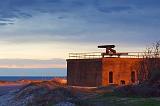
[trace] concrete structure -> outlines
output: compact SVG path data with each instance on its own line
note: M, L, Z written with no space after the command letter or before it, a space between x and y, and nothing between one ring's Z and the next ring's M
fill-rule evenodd
M74 54L70 54L70 59L67 59L67 81L68 85L79 86L88 86L92 87L97 86L106 86L110 84L117 84L115 85L128 84L136 83L138 82L137 73L137 65L141 60L140 55L129 55L129 53L116 53L116 51L112 49L116 46L110 45L104 45L102 46L98 46L101 48L106 48L106 52L104 53L100 53L98 56L98 53L88 53Z

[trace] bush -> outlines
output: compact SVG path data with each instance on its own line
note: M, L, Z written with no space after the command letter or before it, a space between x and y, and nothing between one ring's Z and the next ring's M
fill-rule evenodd
M151 77L149 81L150 81L150 84L152 84L156 83L160 81L160 70L155 70L151 72Z
M152 86L147 82L144 82L144 83L137 85L129 85L117 88L115 91L115 92L120 94L124 96L129 96L134 97L132 96L143 97L159 97L160 95L160 85L159 83L155 85L154 83Z

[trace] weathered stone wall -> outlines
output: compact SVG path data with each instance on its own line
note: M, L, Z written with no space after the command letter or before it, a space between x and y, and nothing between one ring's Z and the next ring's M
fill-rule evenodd
M137 75L137 65L141 59L135 58L104 58L100 59L68 59L67 62L67 80L68 85L81 86L105 86L111 84L115 84L120 85L123 83L120 81L125 81L125 84L130 84L132 83L131 78L131 72L134 71L135 73L135 84L138 80ZM109 72L113 72L113 83L109 83Z
M103 58L102 63L102 85L106 85L110 84L109 81L109 72L113 72L113 84L121 85L121 81L125 81L125 84L130 84L132 83L131 78L131 72L134 71L135 73L135 79L136 83L138 81L137 74L137 65L141 59L135 58Z
M70 59L68 60L67 61L67 81L68 85L81 86L98 86L102 85L102 59L76 59L78 60L74 59Z

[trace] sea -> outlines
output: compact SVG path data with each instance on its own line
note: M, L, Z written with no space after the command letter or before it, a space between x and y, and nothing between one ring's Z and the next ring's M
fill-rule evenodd
M11 81L24 80L22 79L29 80L49 80L56 77L65 78L66 78L67 72L65 68L32 68L28 69L27 67L27 69L21 68L0 68L0 81Z

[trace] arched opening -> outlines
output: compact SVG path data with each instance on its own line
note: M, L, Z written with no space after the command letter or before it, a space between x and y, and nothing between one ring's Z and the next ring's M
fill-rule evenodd
M109 83L113 83L113 72L109 72Z
M120 83L122 84L120 85L125 85L125 81L123 80L122 79Z
M132 71L131 74L131 82L134 83L135 83L135 71Z

